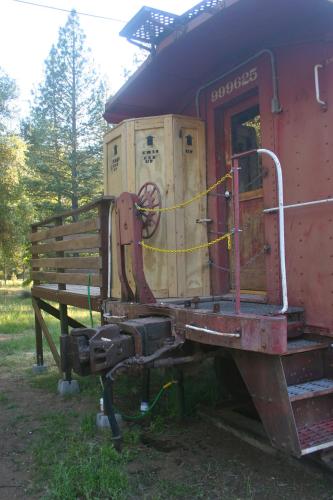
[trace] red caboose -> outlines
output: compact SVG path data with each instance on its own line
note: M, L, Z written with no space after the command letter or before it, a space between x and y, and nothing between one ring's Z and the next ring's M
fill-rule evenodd
M208 296L156 298L146 277L143 253L172 251L176 254L193 249L177 243L177 248L160 248L142 239L142 231L156 228L164 208L181 210L199 198L195 195L189 200L175 200L175 207L165 207L164 191L156 180L138 194L113 192L114 215L117 268L121 294L117 301L111 294L110 271L101 285L105 326L101 332L75 330L63 340L64 371L74 368L79 373L102 373L106 378L118 368L137 364L146 368L196 362L210 355L219 359L223 387L229 399L240 399L254 406L273 445L298 457L333 447L333 355L331 341L333 334L333 142L329 139L333 121L333 3L326 0L205 0L181 16L144 7L123 29L122 35L151 52L150 57L106 105L105 119L112 124L136 118L170 115L198 118L204 122L206 134L206 190L198 189L198 195L207 196L206 216L195 221L198 229L206 228L206 242L200 241L200 250L206 249L210 288ZM159 149L148 134L142 158L149 159L152 171ZM34 297L49 298L42 286L33 287ZM72 303L64 291L56 296L61 305ZM122 346L122 356L111 354L111 339L118 349ZM192 136L187 134L185 148L192 152ZM133 276L129 277L127 263L130 259ZM159 273L157 264L149 273ZM82 354L83 342L89 359ZM109 251L105 243L103 256Z

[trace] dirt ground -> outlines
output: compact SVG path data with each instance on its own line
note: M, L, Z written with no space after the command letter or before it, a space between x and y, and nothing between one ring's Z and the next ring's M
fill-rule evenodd
M139 442L135 444L136 451L133 457L126 466L132 492L127 498L146 499L174 498L245 499L333 499L333 483L320 472L310 470L297 465L293 466L290 461L274 458L250 446L200 419L195 418L182 423L176 421L169 423L159 435L148 429L141 429ZM6 395L7 403L0 406L0 500L44 498L43 483L39 488L33 487L34 467L32 449L36 442L44 413L69 411L86 412L94 411L91 400L83 396L63 399L47 390L33 387L24 375L14 375L2 367L0 371L0 392Z

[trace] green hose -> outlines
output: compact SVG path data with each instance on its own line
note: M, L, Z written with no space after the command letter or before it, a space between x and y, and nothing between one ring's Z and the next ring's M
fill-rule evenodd
M147 410L143 413L138 414L133 416L130 416L123 414L118 410L115 410L121 415L124 420L133 420L133 421L142 419L146 417L153 409L161 397L164 391L169 388L173 385L179 383L176 381L170 381L162 386L162 387L155 397L153 401L149 406Z
M89 273L88 278L88 302L90 317L91 327L93 328L94 325L93 322L92 308L91 303L91 276Z

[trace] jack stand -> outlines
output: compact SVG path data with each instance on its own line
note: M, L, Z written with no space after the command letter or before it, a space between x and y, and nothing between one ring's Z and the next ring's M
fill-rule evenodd
M148 409L149 409L150 391L150 369L148 368L143 368L142 381L142 399L140 405L140 412L143 414L147 413Z
M103 430L105 429L109 430L110 428L110 424L108 416L104 413L104 405L103 398L100 398L100 412L96 414L96 427ZM124 425L124 422L121 415L119 413L115 413L115 417L117 422L120 429L122 429Z
M80 391L79 385L78 381L73 379L69 381L69 380L60 379L58 382L58 386L57 390L59 395L64 396L78 394Z
M32 368L32 370L33 374L37 375L42 374L48 371L48 366L43 364L34 364Z

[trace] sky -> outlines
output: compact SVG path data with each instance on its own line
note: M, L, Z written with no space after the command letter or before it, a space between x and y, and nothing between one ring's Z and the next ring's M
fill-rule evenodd
M59 28L66 23L68 13L21 3L14 0L0 0L0 65L9 76L15 79L19 88L20 96L17 104L18 112L18 117L22 117L28 113L31 96L31 92L43 78L44 62L48 55L52 45L57 42ZM108 80L111 93L115 93L124 82L124 69L132 66L134 54L139 50L124 38L119 36L119 32L123 27L138 11L144 5L177 14L182 14L198 2L194 0L83 0L30 0L34 3L70 10L74 8L79 12L115 18L124 22L118 22L93 18L85 16L80 16L80 23L86 35L87 46L91 48L91 53L97 68Z

